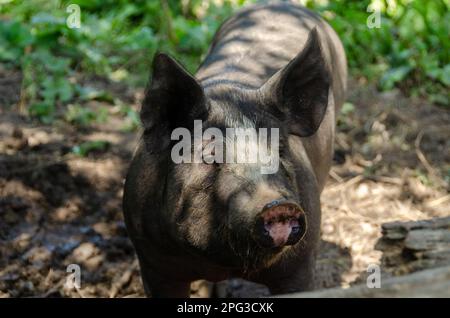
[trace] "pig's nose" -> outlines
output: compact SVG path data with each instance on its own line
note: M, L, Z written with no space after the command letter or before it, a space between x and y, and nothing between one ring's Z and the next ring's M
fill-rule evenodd
M303 238L306 232L307 226L305 213L303 211L296 203L286 201L276 200L264 206L262 213L258 217L254 230L255 238L260 245L264 247L271 248L293 245Z

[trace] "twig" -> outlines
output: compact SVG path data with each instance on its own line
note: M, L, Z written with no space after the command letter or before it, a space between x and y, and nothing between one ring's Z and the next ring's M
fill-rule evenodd
M344 181L344 179L337 174L334 170L330 170L330 174L329 172L330 177L331 177L336 181L339 183L345 182Z
M362 175L358 175L344 182L332 187L329 187L328 190L337 191L335 190L340 190L343 188L350 186L359 182L364 179L364 176Z
M423 153L420 148L420 144L424 134L424 130L421 130L418 134L415 140L415 151L418 158L429 174L439 185L444 186L446 185L444 181L438 176L435 170L430 164Z
M132 264L130 268L126 270L118 280L113 282L111 288L109 295L110 298L114 298L123 287L127 284L128 284L132 276L133 272L137 269L138 264L136 259Z
M80 297L82 298L86 298L85 294L84 296L80 288L75 288L75 289Z
M420 144L424 134L424 132L422 129L418 134L415 140L415 151L418 158L423 165L429 173L433 175L435 174L434 170L427 160L420 148Z
M404 183L402 179L398 178L389 177L383 176L366 176L365 179L368 180L377 182L381 182L390 184L399 185L401 186Z
M162 0L161 3L162 7L164 16L166 20L167 33L169 40L173 41L171 42L176 42L176 36L173 29L172 23L172 19L170 11L170 8L168 3L167 0Z
M62 278L50 289L48 291L41 295L37 296L39 298L46 298L50 295L59 290L60 290L66 280L66 278Z
M433 207L438 206L445 202L450 200L450 194L446 195L445 195L439 198L430 200L424 203L427 207Z

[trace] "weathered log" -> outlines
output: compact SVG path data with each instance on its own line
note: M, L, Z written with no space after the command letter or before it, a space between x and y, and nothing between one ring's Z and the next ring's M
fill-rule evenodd
M410 232L414 230L425 229L450 229L450 217L446 217L442 218L436 218L428 220L415 221L403 222L399 221L388 223L382 224L382 230L383 238L395 240L405 239L406 235Z
M438 251L450 249L450 230L444 229L437 229L433 230L427 229L421 229L409 232L405 240L405 248L414 251L423 251L434 250Z
M427 269L444 266L450 264L450 216L443 218L436 218L428 220L401 222L395 222L383 224L382 229L383 236L377 244L377 249L383 251L382 264L382 268L384 272L388 272L394 275L409 273L419 270Z
M381 278L381 288L368 288L366 284L356 285L348 289L336 288L304 293L298 293L282 296L286 297L450 297L450 217L404 222L390 222L382 225L382 237L377 245L378 250L384 251L380 266L383 274ZM400 274L408 274L404 276L396 276Z
M450 266L446 266L438 268L421 271L409 275L389 278L381 281L381 288L369 288L364 284L359 285L346 289L338 288L328 289L310 292L296 293L277 296L275 297L298 298L354 298L361 298L366 297L371 298L394 297L403 297L407 298L416 297L429 297L450 298Z

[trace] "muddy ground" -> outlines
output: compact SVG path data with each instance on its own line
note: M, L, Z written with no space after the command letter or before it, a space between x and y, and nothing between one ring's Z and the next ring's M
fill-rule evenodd
M124 131L125 120L113 106L94 101L85 106L93 107L106 106L109 110L108 122L82 129L58 120L50 127L19 113L16 106L20 98L20 72L1 70L0 79L0 297L139 297L144 296L133 248L127 236L121 212L121 203L123 179L139 133ZM355 109L347 108L347 112L339 117L335 159L328 184L322 196L323 217L321 246L317 264L317 288L325 288L339 286L345 287L365 279L367 266L372 263L380 264L383 271L382 254L375 246L381 235L380 224L396 220L416 220L450 215L450 112L417 99L407 98L397 91L381 93L366 83L352 80L349 98ZM205 296L212 290L212 295L232 297L268 295L267 288L236 279L213 286L203 283L193 283L193 296ZM124 102L138 109L143 92L115 85L101 85ZM87 140L106 140L110 146L83 157L75 155L71 148ZM65 284L67 276L66 267L73 263L79 264L82 270L81 289L69 289Z

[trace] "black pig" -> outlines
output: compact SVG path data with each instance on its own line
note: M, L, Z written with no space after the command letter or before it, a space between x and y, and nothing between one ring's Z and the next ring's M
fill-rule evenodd
M320 197L332 160L336 113L344 102L347 72L345 54L337 35L326 22L305 8L286 3L248 7L227 20L216 34L208 54L194 77L168 55L158 54L154 59L152 80L147 89L140 113L144 131L127 175L124 193L124 214L128 231L137 252L146 293L155 297L188 297L191 281L199 279L217 281L232 277L241 277L267 285L273 294L313 289L314 260L320 233L321 214ZM230 127L279 128L279 167L277 173L261 174L258 163L173 163L171 132L179 126L192 130L195 119L202 120L204 129L214 126L222 131Z

